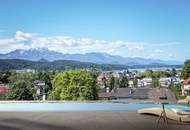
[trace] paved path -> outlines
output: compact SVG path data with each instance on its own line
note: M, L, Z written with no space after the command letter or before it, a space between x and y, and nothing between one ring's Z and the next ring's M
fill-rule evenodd
M157 117L146 115L140 115L135 112L0 112L0 130L181 130L190 130L190 124L181 124L177 122L169 120L169 125L161 125L157 126L155 125Z

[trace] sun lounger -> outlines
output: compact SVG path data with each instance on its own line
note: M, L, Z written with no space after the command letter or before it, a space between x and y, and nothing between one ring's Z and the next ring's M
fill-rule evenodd
M168 119L170 119L182 122L190 122L190 112L182 111L183 110L171 109L165 109L166 115ZM138 110L138 113L141 114L149 114L153 115L160 116L160 115L163 110L162 108L144 108L146 109L142 109Z

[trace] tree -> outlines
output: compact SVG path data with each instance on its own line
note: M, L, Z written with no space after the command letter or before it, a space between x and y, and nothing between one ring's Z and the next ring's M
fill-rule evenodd
M120 81L119 86L121 88L125 88L129 86L128 84L128 80L127 76L123 76Z
M11 72L9 71L0 71L0 82L5 83L9 83L9 77L11 76Z
M181 72L181 77L182 79L186 79L186 78L190 77L190 59L186 61L183 68Z
M133 80L134 87L136 87L137 89L138 81L136 78Z
M179 98L177 99L181 98L185 98L186 95L182 95L182 93L181 89L183 85L181 84L183 83L179 83L175 85L170 85L169 87L171 91L175 94L176 98Z
M14 100L31 100L35 99L33 97L35 92L34 91L32 84L29 82L27 82L23 80L19 80L14 83L10 85L10 88L7 94L6 95L7 99Z
M21 80L26 81L32 83L36 78L36 74L28 72L23 73L19 73L13 72L12 73L9 77L9 82L12 83L17 82L15 81Z
M153 77L153 71L148 69L147 70L146 69L144 73L145 77Z
M171 72L171 76L175 77L174 76L178 73L177 72L175 68L172 68Z
M153 78L152 81L151 86L152 88L156 88L160 86L158 78Z
M57 75L53 80L53 89L49 93L48 99L53 100L94 100L98 98L98 93L99 87L96 80L96 75L93 73L89 71L79 70L71 70L69 71L65 71L58 74Z
M113 75L111 76L110 76L107 82L107 86L109 87L109 92L113 90L115 86L115 79Z

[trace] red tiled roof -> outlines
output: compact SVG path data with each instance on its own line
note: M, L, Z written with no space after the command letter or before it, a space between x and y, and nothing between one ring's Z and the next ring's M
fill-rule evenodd
M183 84L186 85L190 85L190 77L188 78L185 80L184 80Z
M0 84L0 94L5 94L8 90L7 86L3 84Z

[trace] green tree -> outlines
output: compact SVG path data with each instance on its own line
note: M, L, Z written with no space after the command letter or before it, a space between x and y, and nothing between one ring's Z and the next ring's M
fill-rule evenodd
M182 84L183 83L179 83L175 85L170 85L169 87L171 91L175 94L176 98L179 98L177 99L181 98L185 98L185 96L182 96L182 90L181 92Z
M153 77L153 71L149 69L145 70L144 74L146 78L147 77Z
M112 91L114 89L116 81L115 83L115 79L113 75L109 77L107 83L108 88L109 86L109 91Z
M158 78L153 78L152 81L151 86L152 88L156 88L160 86Z
M189 77L190 77L190 59L186 61L183 68L181 72L181 78L185 79Z
M11 76L11 72L9 71L0 71L0 82L5 83L9 83L9 77Z
M171 76L175 76L177 73L176 69L174 68L172 68L171 72Z
M19 80L15 82L16 83L11 84L8 92L6 95L7 99L14 100L33 100L34 94L35 93L32 85L30 82L27 82L23 80Z
M137 89L138 81L136 78L133 80L134 87L136 87Z
M125 88L129 86L128 81L128 77L127 76L123 76L120 81L119 86L121 88Z
M36 74L28 72L24 73L20 73L12 72L12 73L9 77L9 82L12 83L13 83L19 80L23 80L31 83L36 79Z
M96 80L96 75L93 73L89 71L79 70L71 70L69 71L65 71L58 74L57 75L53 80L53 89L49 93L48 99L55 100L94 100L98 98L98 93L99 87Z

